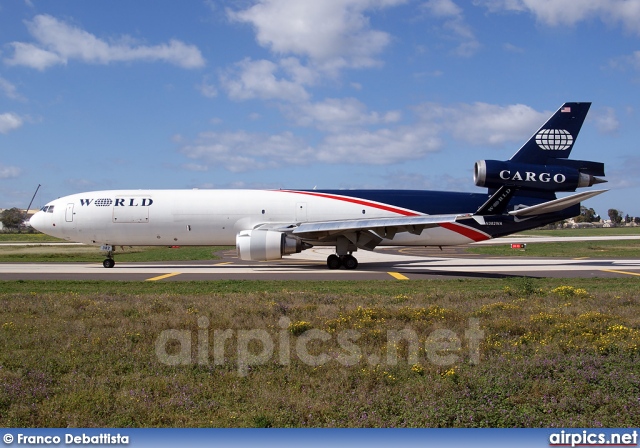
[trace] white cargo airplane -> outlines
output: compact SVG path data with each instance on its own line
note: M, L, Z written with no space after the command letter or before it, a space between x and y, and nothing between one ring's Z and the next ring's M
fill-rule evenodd
M571 191L606 181L595 176L605 176L603 163L567 159L589 109L591 103L565 103L529 140L509 161L482 160L475 164L474 180L477 186L488 188L488 193L468 193L404 190L126 190L96 191L71 195L50 202L31 218L30 225L43 233L70 241L99 245L106 255L103 266L110 269L115 265L114 256L117 246L218 245L235 245L242 260L274 260L316 246L335 246L336 252L327 258L328 269L355 269L358 263L352 253L359 249L372 250L378 246L442 246L466 244L506 235L576 216L580 213L580 202L605 191L584 192L558 199L554 193Z

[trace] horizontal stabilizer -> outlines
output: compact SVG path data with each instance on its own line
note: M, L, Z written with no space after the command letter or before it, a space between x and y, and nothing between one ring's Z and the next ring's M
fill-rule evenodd
M609 190L598 190L594 191L584 192L540 204L512 211L509 212L509 215L520 217L532 216L556 212L564 209L579 203L582 201L608 191Z

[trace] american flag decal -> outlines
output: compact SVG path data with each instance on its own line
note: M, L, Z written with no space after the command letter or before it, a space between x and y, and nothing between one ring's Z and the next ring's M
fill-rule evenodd
M563 107L561 109L562 114L563 113L570 113L571 111L571 107L567 106Z

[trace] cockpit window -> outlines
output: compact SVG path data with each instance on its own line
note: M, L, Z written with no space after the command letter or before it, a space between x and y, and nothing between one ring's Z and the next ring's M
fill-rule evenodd
M47 213L53 213L54 209L54 206L52 205L48 207Z
M46 212L48 208L48 206L45 206L40 209L40 210L44 212Z

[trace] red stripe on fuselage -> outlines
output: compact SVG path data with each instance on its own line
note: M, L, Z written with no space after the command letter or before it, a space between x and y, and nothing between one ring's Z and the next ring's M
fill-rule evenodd
M398 208L383 204L347 196L341 196L323 193L291 190L277 190L284 192L308 195L343 201L366 206L399 214L405 216L419 216L422 214L407 210Z
M455 232L464 236L476 242L487 240L492 238L487 234L467 226L456 223L441 223L440 226L448 230Z

